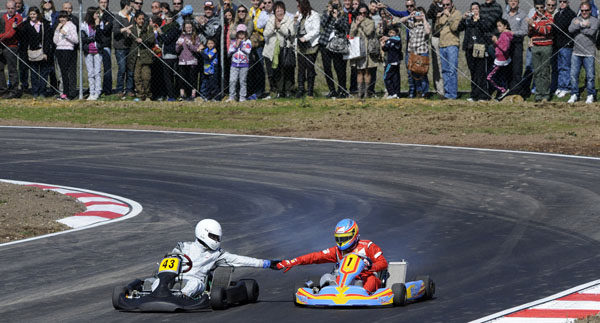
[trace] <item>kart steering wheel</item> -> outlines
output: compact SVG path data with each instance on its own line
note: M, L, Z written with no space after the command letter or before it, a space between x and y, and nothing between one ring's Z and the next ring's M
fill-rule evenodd
M185 261L184 262L182 258L182 267L183 269L183 266L187 266L187 268L182 270L181 272L183 273L187 273L188 272L192 269L193 265L193 263L190 257L186 254L182 254L182 255L185 259Z

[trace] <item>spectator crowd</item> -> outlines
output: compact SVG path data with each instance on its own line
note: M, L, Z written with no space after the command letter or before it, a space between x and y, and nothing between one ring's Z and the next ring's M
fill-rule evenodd
M143 0L119 0L120 11L110 12L108 0L98 0L98 5L87 8L81 22L73 13L73 4L67 0L59 6L52 0L42 0L38 5L18 0L8 0L0 24L0 95L4 98L17 98L28 92L34 98L55 97L63 101L78 98L77 63L78 55L83 55L87 74L87 100L115 94L136 100L245 100L314 96L317 71L324 74L328 91L326 98L375 97L378 72L382 73L386 99L401 97L401 67L406 69L409 98L429 97L432 93L443 99L458 99L458 77L464 77L470 81L469 101L500 100L509 95L533 96L536 102L569 96L569 104L585 98L586 103L595 102L595 56L598 39L598 10L592 0L584 0L573 9L568 0L534 0L534 7L528 10L521 7L519 0L473 2L464 13L457 9L452 0L434 0L427 9L417 4L416 0L405 0L405 10L395 9L377 0L328 0L325 11L317 12L308 0L296 0L297 8L286 8L284 1L250 0L249 4L224 0L221 8L218 1L204 1L202 14L196 13L182 0L152 1L150 13L142 11ZM459 54L463 54L469 71L459 69ZM582 68L585 72L585 80L581 88L579 80ZM113 67L117 72L113 81Z

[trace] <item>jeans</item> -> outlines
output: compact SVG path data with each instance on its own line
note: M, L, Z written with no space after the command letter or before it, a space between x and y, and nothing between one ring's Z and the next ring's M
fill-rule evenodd
M30 66L32 67L31 74L31 85L32 95L35 97L42 95L45 95L46 89L46 84L50 71L50 64L44 60L45 61L30 62Z
M230 87L229 86L230 99L234 100L236 97L236 93L238 82L240 87L239 98L242 101L246 100L247 93L246 84L246 80L249 68L247 67L238 67L230 66L230 79L229 83Z
M332 63L337 75L338 87L338 94L346 94L346 66L347 64L345 60L343 60L343 55L339 53L335 53L330 51L324 47L321 47L320 49L326 81L330 92L335 92L336 88L332 72Z
M429 83L428 76L426 75L415 75L414 76L412 72L409 74L414 83L415 91L415 96L418 92L422 98L428 95L429 89ZM429 56L429 54L427 53L422 53L421 56Z
M531 52L532 52L533 76L536 88L535 100L539 101L543 99L550 100L551 68L551 64L550 59L552 55L552 46L533 46Z
M570 83L570 78L571 60L573 48L561 48L558 52L556 57L557 65L556 64L557 70L557 78L556 89L561 90L569 90L571 82Z
M595 62L593 56L582 56L572 55L571 60L571 94L579 94L579 78L580 70L582 65L585 70L586 74L586 89L588 95L596 95L595 82Z
M445 97L449 99L457 99L457 90L458 83L457 77L458 55L459 46L449 46L447 47L441 47L440 51L442 70L442 75L444 82L444 87Z
M102 85L102 92L108 95L112 94L112 69L111 52L111 48L103 48L101 51L103 69L104 69Z
M115 56L117 61L118 67L117 79L116 92L119 93L124 91L133 93L134 89L134 70L127 70L127 57L129 53L130 49L115 49Z

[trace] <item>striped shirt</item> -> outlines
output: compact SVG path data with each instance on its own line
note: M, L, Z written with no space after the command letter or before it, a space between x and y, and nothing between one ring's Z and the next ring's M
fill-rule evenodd
M534 46L553 46L552 34L553 18L551 14L546 11L543 16L536 12L532 19L534 23L529 25L529 36L531 39Z

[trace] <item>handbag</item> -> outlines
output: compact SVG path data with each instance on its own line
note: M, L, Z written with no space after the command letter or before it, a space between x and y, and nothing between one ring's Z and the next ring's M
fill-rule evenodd
M281 47L279 55L279 58L281 66L286 67L295 67L296 65L296 57L294 49L291 47Z
M32 50L28 49L27 52L28 60L34 62L42 61L44 58L43 46L44 42L44 29L43 22L40 27L41 28L42 36L42 48L34 50Z
M485 44L474 44L473 47L473 52L472 54L474 58L485 58L486 48Z
M350 39L349 40L349 49L348 54L344 55L343 58L345 60L350 60L365 57L366 55L366 51L364 48L364 43L362 42L360 37L355 37Z
M367 49L369 56L370 56L375 59L380 57L381 53L381 49L380 44L377 38L371 38L373 39L368 39L368 44Z
M326 46L326 49L334 53L344 54L344 55L348 54L349 50L349 42L347 38L343 37L332 37L334 38L330 39Z
M407 66L410 71L415 74L421 75L425 75L428 73L429 63L429 57L427 56L422 56L411 52L409 56L408 64Z

